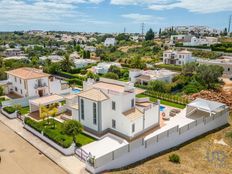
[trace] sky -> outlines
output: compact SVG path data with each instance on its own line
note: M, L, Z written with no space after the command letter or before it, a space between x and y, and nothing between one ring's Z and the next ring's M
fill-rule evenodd
M66 31L99 32L111 33L114 32L123 32L125 27L127 32L141 32L141 23L145 23L145 30L151 28L156 31L165 27L183 25L203 25L218 29L223 29L228 26L229 16L232 15L232 0L0 0L0 31L38 30L53 31Z

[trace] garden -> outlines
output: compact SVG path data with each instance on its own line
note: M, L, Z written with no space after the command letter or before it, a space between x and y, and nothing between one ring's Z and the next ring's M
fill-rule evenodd
M87 135L82 132L82 127L79 122L73 120L65 121L64 123L58 122L59 121L53 119L49 119L41 121L38 122L26 116L25 120L25 124L31 127L41 133L42 131L44 136L45 136L64 148L66 148L70 147L73 142L74 141L77 146L80 147L87 144L92 142L96 140L95 139Z

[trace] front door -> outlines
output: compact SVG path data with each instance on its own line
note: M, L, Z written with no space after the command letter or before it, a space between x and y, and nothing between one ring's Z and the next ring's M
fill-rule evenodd
M43 90L39 90L38 93L41 98L44 94Z

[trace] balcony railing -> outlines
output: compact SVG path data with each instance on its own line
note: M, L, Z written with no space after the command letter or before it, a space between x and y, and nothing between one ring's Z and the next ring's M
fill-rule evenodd
M35 84L34 88L36 89L40 88L47 87L47 84L45 83L41 83L39 84Z

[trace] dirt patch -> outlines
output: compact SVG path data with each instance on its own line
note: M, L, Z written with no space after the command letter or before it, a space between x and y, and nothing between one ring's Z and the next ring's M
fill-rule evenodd
M142 45L133 45L131 46L123 46L119 48L118 49L118 50L123 52L126 53L127 53L129 49L142 47Z

